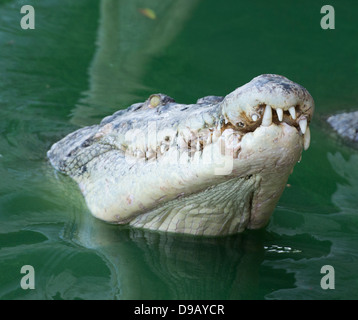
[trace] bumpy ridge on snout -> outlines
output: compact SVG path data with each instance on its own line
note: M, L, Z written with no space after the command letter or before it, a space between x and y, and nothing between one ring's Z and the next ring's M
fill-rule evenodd
M225 97L222 103L222 112L227 122L231 122L235 126L242 131L250 131L260 125L269 126L273 123L277 124L284 122L299 129L304 137L304 149L308 149L310 142L310 135L309 124L312 118L314 110L314 100L305 88L282 76L270 74L266 74L257 77L245 85L237 89Z

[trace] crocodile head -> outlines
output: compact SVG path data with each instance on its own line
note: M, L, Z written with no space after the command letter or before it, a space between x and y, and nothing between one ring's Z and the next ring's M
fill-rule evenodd
M303 149L308 149L310 142L309 124L313 115L314 101L306 89L282 76L276 75L261 75L224 97L209 96L199 99L196 104L179 104L164 94L155 94L143 103L138 103L103 119L100 124L77 130L53 145L48 154L51 164L58 170L72 177L78 184L93 215L108 222L122 224L128 223L132 226L165 231L203 235L222 235L240 232L247 228L252 229L262 228L266 225L285 186L289 175L300 158Z

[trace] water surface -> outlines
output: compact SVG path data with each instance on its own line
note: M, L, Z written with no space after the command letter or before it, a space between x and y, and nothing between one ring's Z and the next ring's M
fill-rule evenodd
M36 14L36 30L21 30L20 25L20 9L24 1L2 0L0 7L0 299L354 299L358 298L358 169L358 151L347 146L331 132L324 122L326 116L337 111L358 109L358 24L354 13L358 12L358 3L354 1L330 1L336 11L336 30L322 30L320 25L322 1L227 1L223 3L212 0L180 1L55 0L25 1L34 6ZM46 152L53 143L77 128L99 122L104 117L133 103L143 101L152 93L163 92L184 103L191 103L206 95L224 95L262 73L282 74L306 87L315 99L316 105L315 117L311 127L312 140L310 149L303 154L302 162L297 164L268 226L263 230L217 239L165 234L109 225L92 218L76 185L68 178L53 171L46 159ZM36 273L36 290L23 290L20 286L22 265L33 265ZM332 265L335 270L335 290L323 290L320 285L322 265ZM156 19L150 19L137 9L148 7L156 13Z

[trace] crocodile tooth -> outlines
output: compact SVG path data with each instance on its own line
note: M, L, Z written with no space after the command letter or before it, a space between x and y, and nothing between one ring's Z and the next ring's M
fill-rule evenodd
M180 148L185 148L187 147L187 143L182 135L178 135L177 142L177 146Z
M163 154L166 150L166 146L165 145L161 145L160 150L161 153Z
M213 143L217 142L217 141L221 134L221 130L217 129L218 130L214 130L212 136L212 141Z
M296 116L295 107L293 106L289 108L289 112L292 118L292 119L296 119Z
M307 126L307 119L303 119L299 121L299 125L301 130L303 134L305 134Z
M217 131L218 129L220 132L221 128L221 121L218 121Z
M271 105L266 105L264 113L262 122L262 126L270 126L272 123L272 110L270 106Z
M196 145L196 149L197 151L200 150L200 140L198 137Z
M146 151L146 158L149 159L150 159L155 156L155 151L154 153L153 149L148 149L148 151Z
M283 110L281 108L277 108L276 111L279 121L282 121L283 119Z
M304 150L307 150L309 148L310 144L310 130L308 126L304 135Z

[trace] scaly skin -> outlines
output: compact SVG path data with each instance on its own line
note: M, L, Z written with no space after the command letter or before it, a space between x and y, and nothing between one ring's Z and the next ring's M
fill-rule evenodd
M354 111L356 112L350 112L342 113L330 116L327 120L327 121L331 126L340 136L349 141L354 143L358 143L358 111Z
M78 184L93 215L108 222L121 224L128 223L132 226L164 231L202 235L224 235L240 232L247 228L256 229L265 227L283 190L296 162L300 159L302 150L309 147L310 137L309 124L313 114L314 102L307 90L284 77L276 75L262 75L224 97L209 96L198 100L196 104L186 105L177 103L171 98L162 94L151 95L146 102L135 104L104 119L100 124L80 129L53 145L48 154L51 164L58 170L72 177Z

